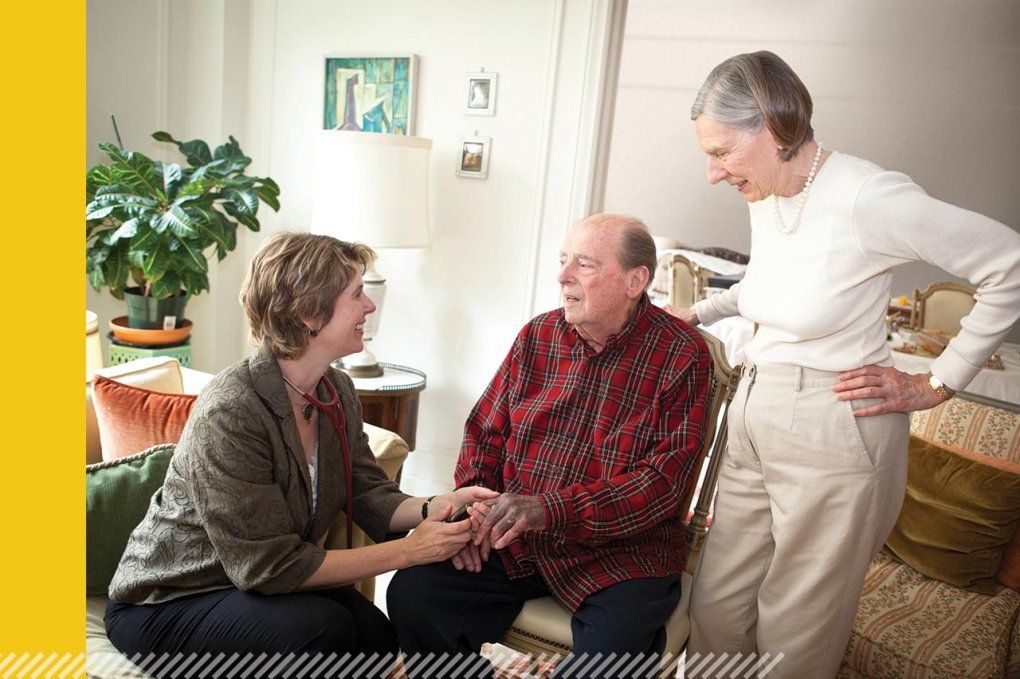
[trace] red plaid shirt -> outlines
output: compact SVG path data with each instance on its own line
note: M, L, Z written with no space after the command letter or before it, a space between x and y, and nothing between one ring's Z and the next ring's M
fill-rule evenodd
M457 486L480 485L499 491L539 496L546 510L547 529L528 533L499 553L512 579L538 570L558 600L575 611L588 595L622 581L642 577L659 577L681 573L685 551L680 505L693 488L695 467L704 432L710 397L711 357L701 337L682 321L651 305L643 295L634 315L621 332L609 338L603 351L596 354L565 320L562 309L539 315L522 329L499 370L469 416L455 475Z

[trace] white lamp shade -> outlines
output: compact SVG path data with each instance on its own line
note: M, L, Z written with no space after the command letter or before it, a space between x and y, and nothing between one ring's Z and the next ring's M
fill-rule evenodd
M342 240L362 242L374 248L421 248L430 245L428 214L428 161L432 140L412 136L333 130L319 131L316 141L311 232L333 236Z

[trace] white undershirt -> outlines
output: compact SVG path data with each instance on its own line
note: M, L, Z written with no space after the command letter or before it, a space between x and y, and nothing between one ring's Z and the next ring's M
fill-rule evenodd
M308 467L311 481L312 503L312 513L314 514L317 510L317 491L319 467L319 455L318 440L317 442L311 460L308 464Z
M931 367L933 373L954 390L964 389L1004 339L1020 314L1020 234L999 222L930 197L904 174L884 170L868 161L834 152L820 169L807 200L799 229L791 235L780 234L773 221L773 197L749 204L752 235L751 259L741 283L694 306L701 322L707 326L720 318L738 314L761 325L746 351L749 360L761 364L795 365L830 371L843 371L871 364L891 365L884 324L891 287L891 267L908 261L926 261L977 285L976 306L961 324L961 331ZM797 196L779 199L784 219L788 225L795 217Z

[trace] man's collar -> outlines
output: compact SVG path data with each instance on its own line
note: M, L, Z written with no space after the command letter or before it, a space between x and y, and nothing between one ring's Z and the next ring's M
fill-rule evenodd
M648 309L650 302L647 293L642 292L630 314L629 318L620 331L607 337L599 353L603 353L608 349L628 339L637 329L644 328L647 324ZM561 308L560 320L582 343L594 349L590 341L581 334L575 326L566 322L565 317Z

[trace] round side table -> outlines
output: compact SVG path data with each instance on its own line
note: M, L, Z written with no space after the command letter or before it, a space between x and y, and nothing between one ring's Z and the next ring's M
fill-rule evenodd
M410 451L415 450L419 399L419 394L426 388L426 375L422 371L406 366L380 362L384 372L382 376L363 378L351 377L362 404L364 421L397 433L407 444Z

